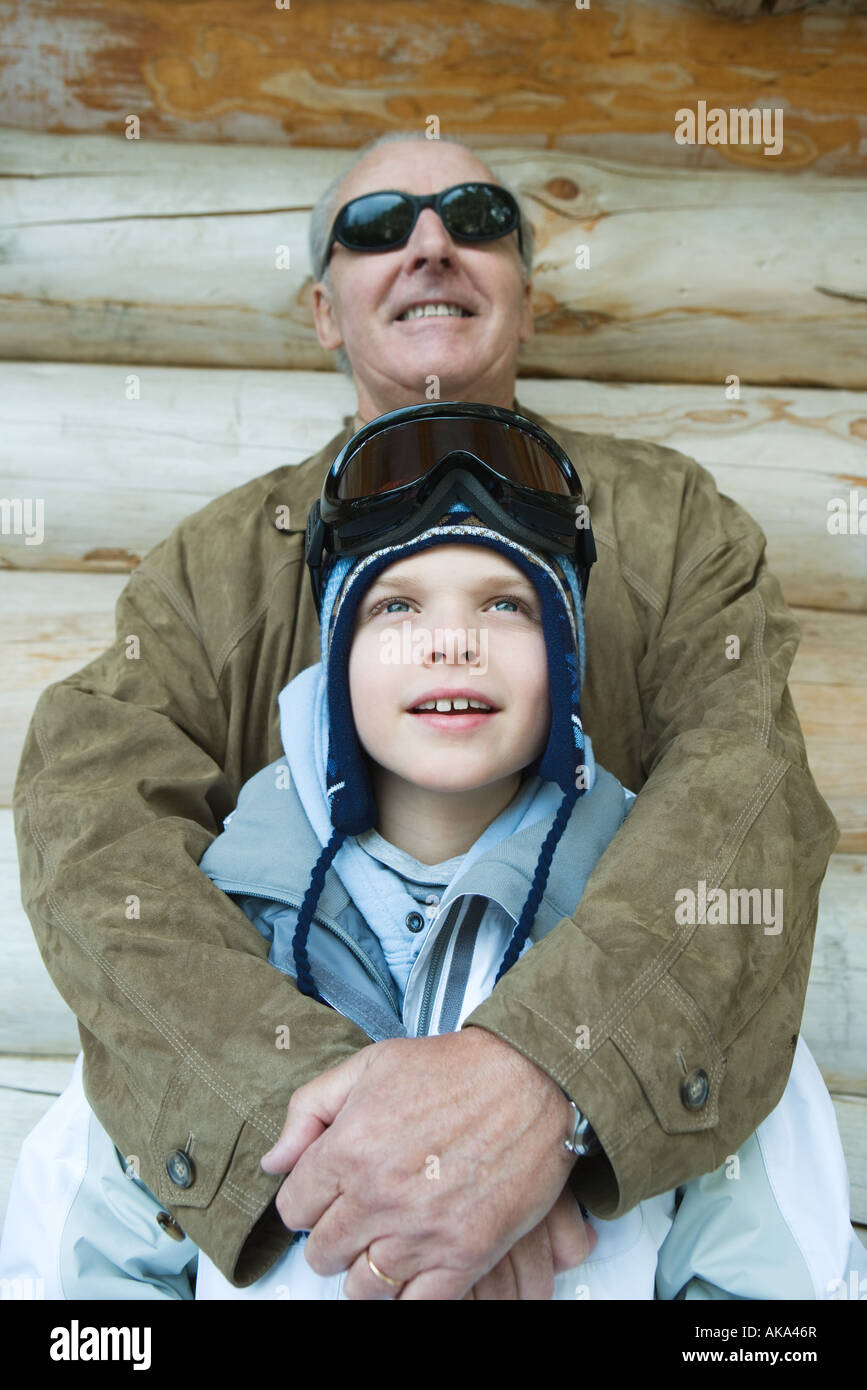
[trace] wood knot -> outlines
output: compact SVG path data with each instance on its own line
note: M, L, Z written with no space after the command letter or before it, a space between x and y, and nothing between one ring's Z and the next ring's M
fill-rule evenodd
M578 196L580 189L574 181L565 177L552 177L544 186L544 191L552 197L562 201L573 199Z

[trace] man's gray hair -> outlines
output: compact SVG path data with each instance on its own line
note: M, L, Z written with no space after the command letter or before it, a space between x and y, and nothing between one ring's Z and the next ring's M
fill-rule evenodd
M427 140L425 133L415 130L410 132L390 132L375 139L359 149L351 163L326 187L312 211L309 228L309 253L314 283L321 281L333 303L333 286L325 260L326 250L332 224L338 210L339 189L350 172L367 154L385 144L413 140ZM522 280L525 284L531 276L534 249L532 229L518 195L503 182L498 180L515 197L520 213ZM350 360L343 345L335 351L336 366L351 380L353 374ZM450 137L445 143L461 145L479 158L478 152L463 140Z

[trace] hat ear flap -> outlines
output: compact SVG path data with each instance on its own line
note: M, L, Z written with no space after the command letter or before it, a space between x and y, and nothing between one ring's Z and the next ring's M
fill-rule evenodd
M347 834L357 835L375 827L378 813L363 752L355 725L346 675L354 625L350 620L339 624L334 636L328 662L327 695L329 729L326 771L326 792L333 826Z
M547 573L540 571L537 580L537 587L542 603L542 621L547 653L551 725L548 742L538 763L538 774L542 779L554 782L565 792L577 784L578 771L584 761L584 739L580 700L579 663L568 615Z

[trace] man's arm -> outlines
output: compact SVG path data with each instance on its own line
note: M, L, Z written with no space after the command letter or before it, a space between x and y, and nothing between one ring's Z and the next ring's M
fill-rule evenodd
M802 735L786 683L798 641L798 628L765 564L763 533L742 508L717 492L711 474L695 466L687 476L672 583L663 603L644 584L641 597L653 614L637 679L645 717L641 759L648 779L623 826L591 875L576 911L525 955L463 1025L484 1027L521 1051L560 1084L590 1119L606 1154L577 1161L570 1177L574 1190L596 1216L613 1219L646 1198L720 1166L779 1101L790 1070L806 992L820 885L838 835L837 826L808 769ZM720 887L731 905L730 889L767 889L769 906L782 902L782 929L766 920L747 926L678 922L678 893L691 889L699 916L702 884L707 895Z
M80 1021L88 1100L123 1153L137 1156L141 1179L229 1278L246 1285L265 1271L291 1238L272 1207L279 1181L261 1172L258 1160L280 1133L292 1090L370 1042L356 1025L298 993L293 983L267 963L267 944L238 907L196 865L235 802L240 784L237 747L265 746L265 733L248 727L260 714L216 684L186 579L187 558L178 531L148 556L117 600L115 644L87 667L41 693L26 738L13 797L23 900L51 977ZM193 1181L186 1188L170 1181L165 1162L174 1151L188 1151ZM290 566L283 569L279 602L292 602ZM232 775L224 770L231 749Z

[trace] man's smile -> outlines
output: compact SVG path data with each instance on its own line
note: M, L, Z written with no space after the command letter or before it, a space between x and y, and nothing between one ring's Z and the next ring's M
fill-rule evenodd
M449 300L420 300L414 302L399 313L395 318L395 322L409 322L426 321L430 319L455 318L460 319L474 317L471 311L457 301Z

